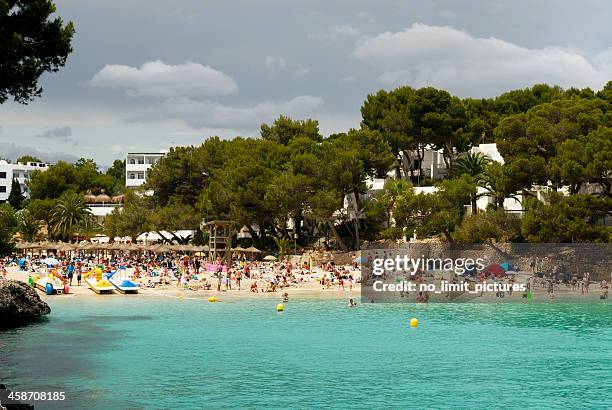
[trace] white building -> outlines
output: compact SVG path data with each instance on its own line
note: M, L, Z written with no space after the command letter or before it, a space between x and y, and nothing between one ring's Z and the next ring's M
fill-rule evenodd
M13 178L15 178L20 185L22 193L27 197L29 193L27 182L30 178L33 171L35 170L46 171L51 164L45 163L32 162L24 163L18 163L12 164L4 160L0 160L0 203L3 203L7 201L10 195Z
M165 152L160 152L158 153L128 153L126 157L126 187L137 187L143 185L146 180L148 170L161 158L165 155Z
M442 159L442 154L436 150L426 149L422 165L423 167L423 176L435 180L439 179L447 174L445 165ZM502 156L498 151L495 143L483 144L471 148L471 153L479 153L487 156L490 160L504 164L504 160ZM524 196L518 192L516 198L505 198L503 206L507 212L520 213L524 210L522 203ZM477 201L477 206L479 210L484 210L494 203L494 198L487 194L487 190L479 186L478 191L479 197ZM371 197L384 188L384 183L386 179L369 179L367 182L368 191L366 195ZM345 197L343 210L350 218L355 218L354 205L354 199L351 194ZM431 194L439 189L435 186L418 186L413 188L415 194ZM539 199L544 199L543 193L550 191L550 188L543 186L533 186L530 191ZM393 170L388 173L387 179L396 177ZM466 204L466 212L471 213L471 207ZM404 156L402 161L407 161L408 157ZM337 216L341 215L342 211L338 211Z

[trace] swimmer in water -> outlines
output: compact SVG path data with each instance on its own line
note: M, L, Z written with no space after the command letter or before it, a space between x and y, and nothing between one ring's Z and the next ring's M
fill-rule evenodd
M358 306L357 305L354 300L355 299L350 298L347 306L351 308L354 307Z
M282 301L285 302L285 303L289 301L289 296L287 292L285 292L282 297Z

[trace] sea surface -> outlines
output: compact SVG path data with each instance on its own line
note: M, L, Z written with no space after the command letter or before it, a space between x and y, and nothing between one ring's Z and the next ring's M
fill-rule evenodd
M308 408L462 408L479 409L502 408L612 408L612 305L600 303L580 304L365 304L349 310L345 300L291 300L282 314L275 311L276 299L250 299L218 303L186 299L114 296L93 298L52 297L52 313L48 319L29 326L0 333L0 382L17 391L63 391L67 399L62 402L35 402L36 409L57 408L113 409L118 408ZM408 325L411 317L419 318L420 326L411 330Z

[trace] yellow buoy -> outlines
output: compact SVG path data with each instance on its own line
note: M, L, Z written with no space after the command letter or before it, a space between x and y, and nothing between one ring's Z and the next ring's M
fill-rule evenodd
M416 318L411 318L410 321L410 326L411 328L415 328L418 327L419 323L418 319Z
M213 296L212 296L208 298L208 302L215 303L217 300L217 298Z
M279 303L278 305L277 303L276 310L279 312L284 311L284 305L281 303Z

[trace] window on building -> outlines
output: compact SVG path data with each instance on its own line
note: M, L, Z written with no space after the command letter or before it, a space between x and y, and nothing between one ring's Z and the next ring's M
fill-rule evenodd
M0 172L0 178L5 179L7 177L7 173L5 172Z
M0 193L6 193L7 191L7 187L5 186L0 186Z
M138 175L138 179L144 179L144 172L139 172Z
M135 159L131 158L129 161L129 164L135 164L136 163Z
M137 176L133 173L130 173L129 175L129 179L135 179L136 177Z

